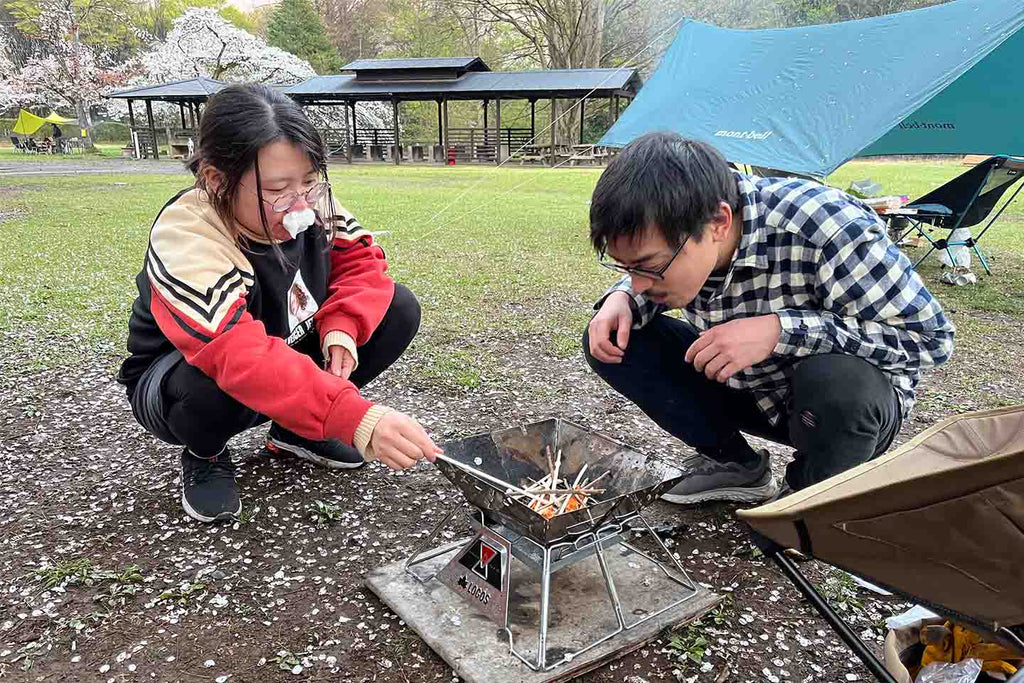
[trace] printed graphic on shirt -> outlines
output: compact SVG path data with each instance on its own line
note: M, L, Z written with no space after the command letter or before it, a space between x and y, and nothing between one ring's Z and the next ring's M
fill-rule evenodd
M286 340L288 345L293 346L311 332L314 328L313 316L318 311L319 307L302 278L301 270L297 270L296 275L291 286L288 291L288 323L290 332Z

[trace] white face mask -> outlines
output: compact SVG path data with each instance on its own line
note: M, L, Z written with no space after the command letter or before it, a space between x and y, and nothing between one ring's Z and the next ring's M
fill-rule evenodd
M312 208L307 208L300 211L293 211L286 214L283 220L283 224L292 239L296 238L299 234L315 223L315 214Z

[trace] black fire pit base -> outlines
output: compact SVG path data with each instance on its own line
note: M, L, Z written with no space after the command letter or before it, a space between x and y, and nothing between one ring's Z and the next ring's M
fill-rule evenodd
M720 603L723 597L699 586L696 595L675 608L620 634L548 672L532 671L509 652L508 635L458 594L434 579L422 585L406 573L404 559L365 574L366 585L409 626L467 683L544 683L567 680L600 667L644 645L659 636L664 628L693 621ZM551 612L548 636L548 661L556 661L561 653L574 651L593 639L593 634L614 628L615 621L597 558L592 556L551 574ZM638 610L628 618L636 619L645 609L654 612L680 589L655 564L617 544L604 550L610 573L630 579L621 581L619 591L624 603ZM511 565L509 620L518 642L536 642L539 609L540 575L516 560ZM454 549L422 564L422 570L428 574L442 568L456 554Z

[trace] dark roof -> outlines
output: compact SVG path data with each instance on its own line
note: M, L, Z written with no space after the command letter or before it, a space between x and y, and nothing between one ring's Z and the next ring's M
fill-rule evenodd
M104 96L108 98L169 101L173 102L180 101L204 101L227 85L227 83L204 77L196 78L149 86L141 86L119 91Z
M470 72L455 80L439 81L392 80L385 82L365 82L352 75L318 76L290 87L284 91L301 103L336 100L362 101L373 100L430 100L442 98L455 100L504 99L576 98L585 96L606 97L616 94L635 95L641 84L636 69L606 69L543 70L516 72Z
M477 62L484 66L485 70L489 70L479 57L452 57L448 58L396 58L374 59L362 59L351 62L342 68L343 71L378 70L445 69L458 69L467 70Z

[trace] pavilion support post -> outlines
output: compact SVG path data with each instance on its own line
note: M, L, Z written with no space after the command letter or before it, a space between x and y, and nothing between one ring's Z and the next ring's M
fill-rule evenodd
M618 95L614 95L613 98L614 103L613 118L613 122L617 121L619 116L620 104L620 99Z
M130 141L137 159L142 157L139 149L137 149L138 145L138 141L134 131L136 126L133 108L133 100L129 99L127 100L130 126Z
M442 105L442 100L437 100L437 110L438 132L438 145L442 147L444 143L443 128Z
M483 102L483 126L485 133L485 139L484 137L485 145L487 142L488 116L489 104L489 100L485 99Z
M580 109L579 113L580 117L579 132L579 143L583 144L584 123L585 113L585 104L586 100L582 99L580 102Z
M536 135L535 129L536 125L536 100L531 98L530 103L531 112L530 133L530 139L531 145L536 143L534 139Z
M556 163L556 127L557 113L556 109L557 101L554 97L551 101L550 111L551 115L550 138L550 163L551 167L554 167Z
M497 130L496 143L496 164L500 165L502 161L502 151L501 128L501 99L495 99L496 111L496 126Z
M351 165L352 161L352 149L354 142L354 136L351 135L352 131L352 125L350 117L351 112L348 103L344 103L343 108L346 116L345 121L346 162Z
M394 163L396 166L400 164L401 154L401 146L399 130L399 102L396 98L392 100L393 120L394 144Z
M179 102L179 107L181 124L183 129L187 128L185 116L185 108L183 102Z
M443 102L443 141L442 145L444 156L443 163L447 163L448 148L450 143L449 132L450 121L449 114L448 100L446 98Z
M152 109L152 104L151 100L146 100L146 106L148 122L153 148L154 159L159 160L159 144L156 137L156 132Z
M357 138L357 134L358 128L356 114L356 101L351 102L352 124L352 141L353 145L358 144Z

